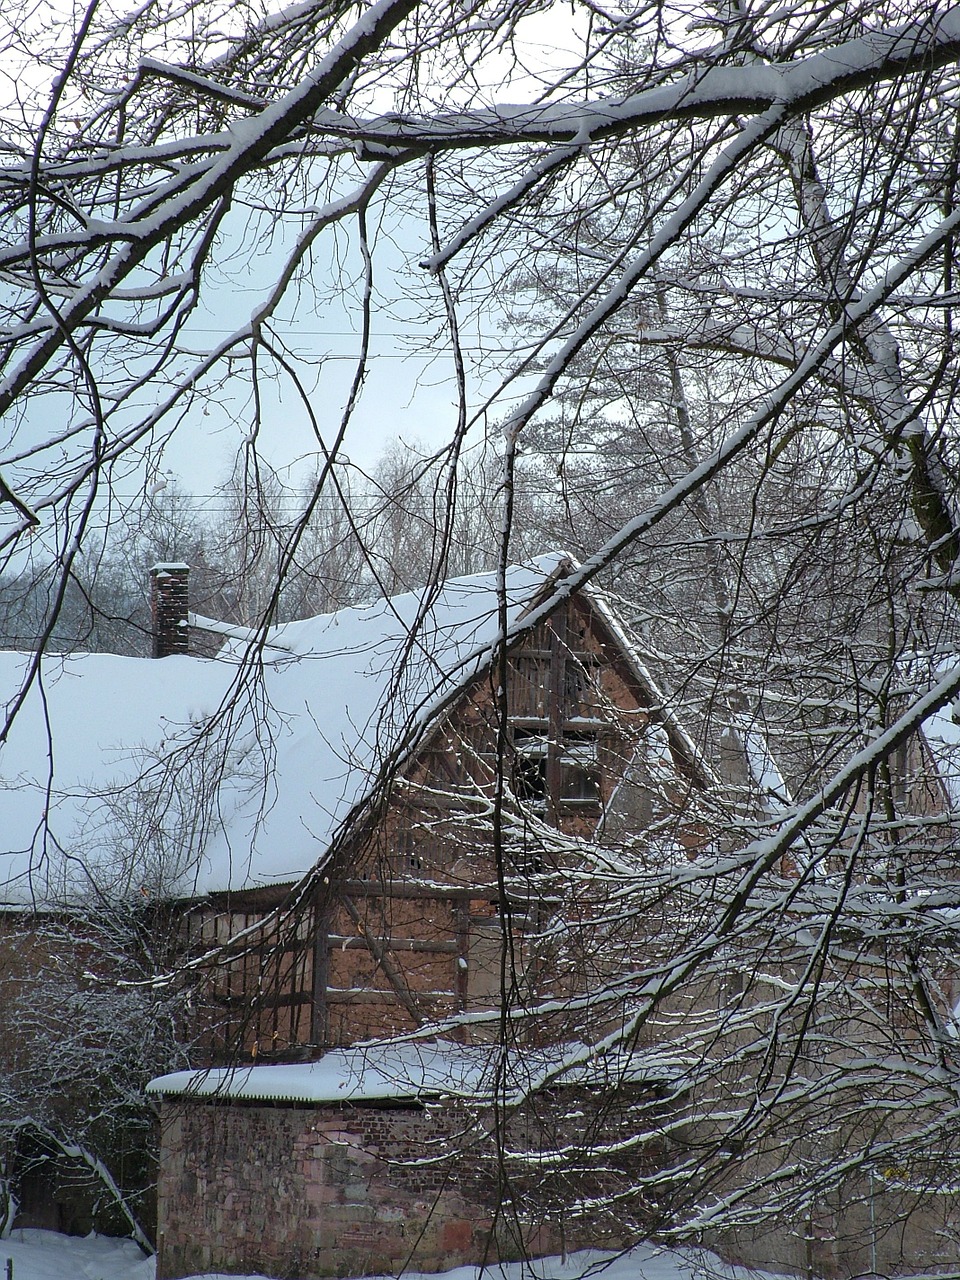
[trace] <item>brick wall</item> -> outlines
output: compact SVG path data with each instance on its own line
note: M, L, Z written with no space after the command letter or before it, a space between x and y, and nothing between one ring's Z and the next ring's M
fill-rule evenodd
M413 1255L419 1268L438 1271L481 1257L491 1224L489 1216L466 1198L448 1163L405 1166L400 1161L423 1160L449 1144L454 1115L442 1108L321 1106L315 1107L188 1103L163 1103L161 1124L162 1170L159 1189L158 1280L210 1270L242 1273L261 1272L278 1277L315 1277L399 1271Z
M157 658L187 653L189 634L187 625L188 607L188 581L189 567L184 564L158 564L151 569L151 606L153 633L153 656Z
M648 1197L631 1195L637 1176L662 1160L662 1143L654 1124L647 1143L624 1142L622 1158L607 1150L592 1169L583 1158L548 1166L497 1156L492 1114L452 1102L397 1105L272 1105L177 1099L162 1102L157 1278L165 1280L211 1270L301 1278L398 1273L406 1267L431 1272L468 1264L561 1252L584 1247L620 1247L650 1233L657 1210ZM575 1150L579 1142L600 1132L615 1145L650 1125L652 1094L640 1090L613 1110L606 1092L577 1089L538 1094L506 1119L505 1146L508 1151ZM575 1200L581 1201L582 1213L570 1212Z

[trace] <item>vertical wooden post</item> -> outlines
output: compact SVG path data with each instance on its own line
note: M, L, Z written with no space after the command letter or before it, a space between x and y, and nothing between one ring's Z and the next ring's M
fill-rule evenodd
M548 709L548 739L545 775L547 799L547 818L553 825L559 825L563 739L566 650L566 607L564 606L548 620L546 628L549 638Z
M462 1012L467 1009L469 994L469 976L470 904L468 894L456 897L452 905L455 918L457 947L454 962L456 969L454 987L457 1011ZM466 1039L466 1028L459 1028L457 1038L462 1041Z
M329 901L322 901L319 892L313 905L313 950L311 1020L311 1040L313 1044L329 1047L329 1024L327 990L329 978L329 938L331 918L331 909Z

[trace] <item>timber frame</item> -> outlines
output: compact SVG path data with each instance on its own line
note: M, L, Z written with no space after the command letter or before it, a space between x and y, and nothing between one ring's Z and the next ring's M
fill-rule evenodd
M545 922L565 909L564 873L581 839L595 839L618 813L635 827L673 825L675 843L692 855L703 839L690 802L710 784L690 742L663 709L661 696L630 650L609 609L581 592L524 635L509 653L507 758L497 770L498 709L491 671L480 671L442 713L391 787L387 800L327 866L306 894L283 887L217 894L183 905L182 931L188 954L216 954L195 994L209 1062L307 1060L356 1041L436 1026L458 1039L491 1037L508 989L572 991L580 979L556 972L551 955L536 941ZM490 821L492 797L501 775L506 797L498 867Z

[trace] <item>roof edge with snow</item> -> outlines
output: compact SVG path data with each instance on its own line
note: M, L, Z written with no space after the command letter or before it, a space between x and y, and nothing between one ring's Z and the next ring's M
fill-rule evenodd
M190 1101L335 1105L382 1104L448 1098L484 1103L508 1093L522 1096L557 1085L595 1089L625 1086L677 1089L684 1075L675 1064L656 1061L645 1054L620 1052L594 1056L587 1046L575 1044L558 1045L550 1049L501 1051L496 1045L465 1045L439 1040L430 1042L371 1045L329 1051L315 1062L271 1065L241 1065L174 1072L151 1080L145 1091L154 1098Z

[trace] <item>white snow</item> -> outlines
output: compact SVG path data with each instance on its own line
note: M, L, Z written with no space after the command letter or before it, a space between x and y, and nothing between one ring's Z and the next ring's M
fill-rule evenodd
M955 811L960 811L960 700L955 700L934 713L923 725L923 735L931 754L938 777L944 788L950 808Z
M498 1096L534 1092L544 1081L570 1084L637 1083L680 1079L675 1063L658 1060L654 1055L616 1052L598 1056L581 1043L561 1044L550 1050L536 1049L498 1054L495 1045L466 1046L442 1040L416 1043L396 1043L330 1051L315 1062L286 1065L242 1066L181 1071L157 1078L146 1087L149 1095L215 1097L232 1100L330 1103L437 1097L490 1098L495 1088Z
M484 664L498 631L494 574L450 580L427 606L416 593L271 629L262 662L243 669L247 637L232 638L218 660L173 656L158 660L95 655L44 658L41 687L33 686L0 753L0 904L42 904L84 891L91 875L109 892L190 894L295 881L317 862L350 812L371 790L384 757L404 742L409 729L427 722L447 696L470 680ZM508 571L508 625L534 600L564 558L558 552ZM32 656L0 651L0 704L15 696ZM204 831L191 833L192 801L206 789L216 790ZM168 769L178 749L190 762L189 778ZM232 697L230 716L210 719Z
M713 1280L773 1280L771 1273L730 1266L706 1251L694 1249L665 1249L644 1243L621 1255L596 1251L582 1251L565 1257L548 1257L524 1263L462 1267L430 1277L418 1272L404 1272L406 1280L580 1280L589 1276L612 1280L700 1280L707 1275ZM130 1242L91 1236L83 1239L40 1230L22 1230L0 1240L0 1275L7 1259L12 1259L15 1280L155 1280L155 1259L144 1258L139 1249ZM263 1276L224 1276L220 1273L208 1273L203 1280L269 1280Z
M217 1096L226 1099L304 1102L351 1102L475 1093L490 1055L485 1050L453 1045L404 1045L331 1051L315 1062L291 1065L236 1067L177 1072L152 1080L147 1087L148 1094L161 1095Z
M12 1260L14 1280L155 1280L155 1259L146 1257L131 1240L121 1240L92 1235L85 1238L71 1237L48 1231L26 1229L12 1231L9 1236L0 1239L0 1275L4 1275L7 1259Z
M745 758L752 778L758 788L769 811L773 814L779 813L793 804L791 793L771 752L767 737L754 720L747 717L736 717L735 726L739 731L742 739Z

